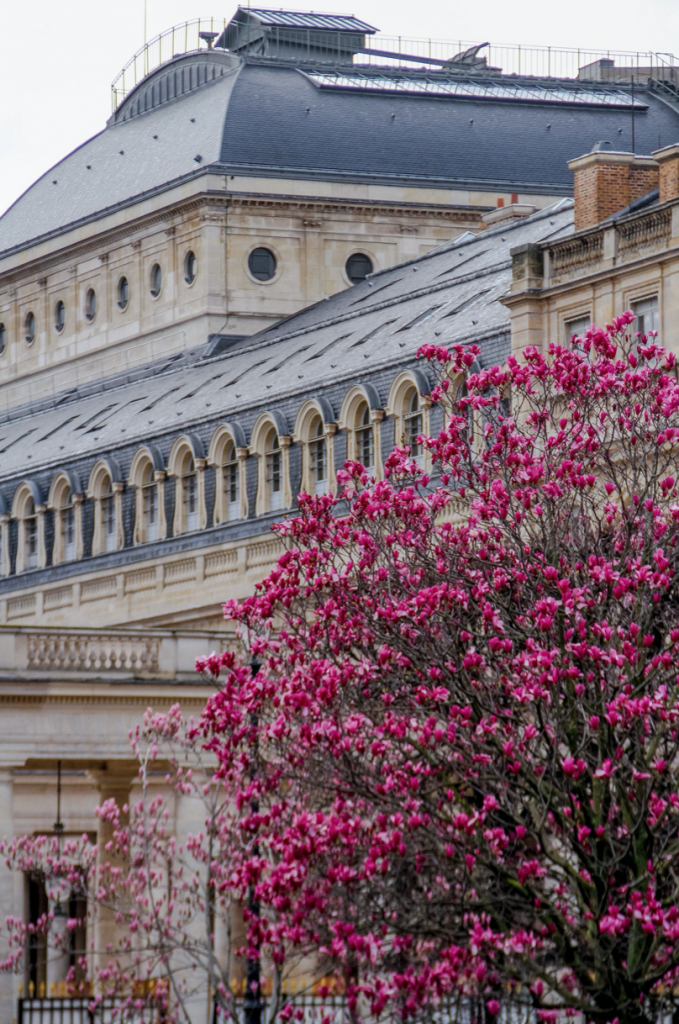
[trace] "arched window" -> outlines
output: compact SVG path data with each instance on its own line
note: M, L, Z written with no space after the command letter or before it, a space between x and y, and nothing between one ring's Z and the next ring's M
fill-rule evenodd
M46 557L44 538L44 518L45 506L42 502L37 486L31 482L24 482L17 488L12 505L12 516L18 523L16 570L19 573L33 569L45 567Z
M112 459L101 459L91 472L87 495L94 500L94 529L92 541L92 554L96 555L117 550L124 546L124 536L122 518L122 497L123 483L117 463Z
M289 473L289 449L291 438L284 426L285 421L281 415L264 414L257 421L252 431L251 451L258 456L258 479L256 509L257 515L289 508L292 502Z
M246 468L247 448L244 434L241 427L237 423L223 425L217 428L211 440L207 460L208 464L215 467L215 493L213 523L217 525L247 517L248 511L246 477Z
M175 506L173 524L174 535L205 529L207 522L205 502L205 488L204 473L206 461L200 439L194 435L185 435L177 440L173 446L168 462L168 474L175 478Z
M51 486L47 504L54 514L54 535L52 557L53 564L69 561L82 557L82 534L81 511L82 493L78 482L71 473L60 472L55 478Z
M421 370L409 370L401 373L396 377L391 387L386 408L388 415L394 418L394 443L398 446L409 446L410 456L422 469L429 471L431 467L428 452L418 440L418 436L428 436L430 429L430 401L428 397L432 386L426 375Z
M324 397L306 401L301 407L297 416L294 434L294 440L302 446L302 474L300 491L308 494L323 495L336 492L336 479L334 469L334 437L336 430L335 416L329 403Z
M161 454L152 444L137 451L132 461L128 479L128 485L135 488L135 521L133 539L134 545L166 538L164 483L165 474Z
M266 472L266 479L268 495L269 511L279 511L283 506L283 466L282 451L278 435L275 429L272 429L267 436L265 450Z
M381 479L383 474L381 455L381 424L384 414L378 394L373 385L367 384L353 386L344 398L338 426L347 431L347 459L361 463L370 476Z

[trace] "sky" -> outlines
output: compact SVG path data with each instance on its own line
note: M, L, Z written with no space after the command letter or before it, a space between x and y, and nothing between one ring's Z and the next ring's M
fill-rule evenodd
M4 211L31 183L69 152L103 128L111 111L110 84L128 59L143 45L146 6L146 39L187 20L199 17L229 17L235 12L237 0L208 0L62 0L2 0L0 7L0 211ZM288 6L294 9L356 14L390 36L489 41L494 43L679 53L679 2L670 0L572 0L566 5L547 0L480 0L475 3L445 3L440 0L314 0L296 0ZM281 7L281 0L268 4L259 0L259 6Z

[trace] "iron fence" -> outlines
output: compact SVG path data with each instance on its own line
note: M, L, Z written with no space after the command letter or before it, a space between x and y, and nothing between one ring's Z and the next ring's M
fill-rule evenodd
M29 997L19 999L17 1024L119 1024L122 1020L136 1024L162 1024L163 1016L158 1004L148 1001L136 1001L133 1008L116 999L104 999L97 1003L90 997Z
M498 69L504 73L528 76L576 79L581 71L603 60L614 62L609 67L590 72L601 81L615 81L621 69L632 70L641 81L647 78L667 78L675 82L679 69L679 59L668 53L543 46L508 45L489 43L483 46L479 56L485 57L488 67ZM176 25L152 38L134 54L112 83L112 103L114 111L135 86L148 74L174 56L200 49L200 32L221 33L228 23L227 18L198 18ZM400 67L415 66L418 60L444 62L480 43L468 40L436 40L424 38L376 34L370 35L366 49L354 55L354 64ZM334 50L341 56L346 47L346 33L337 32L334 43L331 32L325 32L329 60ZM385 52L393 53L392 57L383 56Z

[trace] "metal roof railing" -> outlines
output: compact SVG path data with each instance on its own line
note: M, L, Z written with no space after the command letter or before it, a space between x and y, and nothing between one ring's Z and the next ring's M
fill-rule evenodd
M634 69L640 80L651 77L677 79L679 72L679 59L667 53L542 46L504 45L489 43L482 48L481 56L485 57L489 68L501 69L504 75L576 79L580 70L603 59L613 61L615 68ZM227 18L198 18L175 26L157 35L134 54L112 83L112 102L114 111L144 77L174 56L200 49L200 32L221 32L229 22ZM438 40L376 34L370 37L365 51L355 54L354 63L363 65L410 66L420 58L424 61L443 62L478 44L468 40ZM612 68L601 80L614 81L616 71ZM384 50L393 53L394 57L384 57Z
M115 78L112 84L112 110L115 111L125 98L144 77L175 56L199 49L201 45L200 32L221 33L229 22L228 18L198 18L174 26L155 36L136 52Z

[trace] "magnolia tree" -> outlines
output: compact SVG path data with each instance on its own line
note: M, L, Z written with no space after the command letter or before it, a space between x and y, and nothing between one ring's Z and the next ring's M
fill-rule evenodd
M104 842L101 849L84 835L80 840L57 836L28 836L0 842L0 850L10 868L42 880L48 896L47 909L36 922L8 916L3 940L9 952L0 969L24 974L29 946L40 950L46 962L48 979L56 966L65 977L64 988L74 996L89 997L93 1013L103 1002L111 1019L179 1021L205 1020L206 1004L213 1004L221 1020L236 1017L233 986L234 956L240 923L228 877L230 843L240 835L238 810L231 805L223 785L214 777L214 761L191 722L185 722L176 706L167 714L148 714L130 737L139 768L138 797L128 808L109 800L96 809ZM90 940L86 951L65 972L74 933L86 923ZM87 906L87 921L63 915L63 910L74 905ZM182 837L177 821L180 804L193 825Z
M423 441L438 475L434 486L404 448L389 456L384 481L370 481L360 464L346 464L341 498L300 496L299 515L276 527L287 549L253 598L225 606L264 663L256 678L230 654L202 659L198 667L219 681L199 729L219 762L219 778L239 814L237 843L232 839L227 883L242 900L253 886L260 913L248 915L249 945L282 965L292 953L313 956L318 973L344 979L351 1012L421 1014L454 995L476 997L491 1020L520 985L544 1020L583 1013L586 1022L644 1022L675 1011L679 944L678 666L679 662L679 499L674 469L679 451L679 391L672 358L649 339L630 335L630 312L603 330L591 328L585 338L472 374L476 350L423 348L439 379L432 396L447 412L441 435ZM472 443L470 421L483 422L483 445Z
M61 851L24 839L6 848L12 864L77 889L118 917L124 934L99 972L111 991L130 991L130 979L161 974L166 1011L191 1019L188 992L198 970L226 1015L232 1011L228 979L216 949L234 902L246 907L247 940L240 955L267 959L277 980L299 962L321 982L318 993L343 989L351 1017L428 1016L458 997L472 1002L492 1022L521 988L544 1020L582 1013L586 1021L646 1024L679 1008L678 724L679 598L677 583L679 502L673 469L679 446L679 389L672 359L650 339L628 336L631 313L604 330L591 329L583 340L470 375L476 350L424 348L439 379L431 396L446 412L442 433L422 442L437 473L432 483L404 448L389 456L385 481L372 482L359 464L346 464L340 498L300 496L299 515L277 527L287 550L253 597L225 608L263 664L257 675L231 652L198 661L218 687L197 726L184 728L177 714L149 720L137 737L143 779L163 740L177 748L166 786L191 787L206 803L204 827L180 851L165 820L162 793L131 808L129 826L113 805L101 809L111 827L111 863L97 866L85 846ZM270 1016L291 1017L277 987ZM18 961L25 939L22 922L13 923ZM204 765L200 785L186 767L195 757Z

